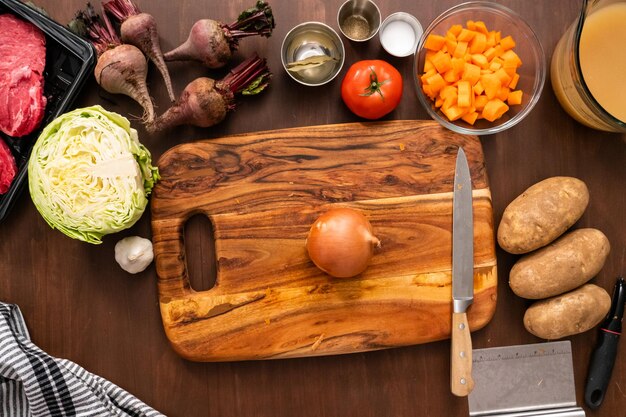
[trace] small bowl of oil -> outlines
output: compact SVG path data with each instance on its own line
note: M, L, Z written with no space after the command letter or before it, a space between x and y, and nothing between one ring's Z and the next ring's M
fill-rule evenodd
M345 51L343 43L336 31L324 23L312 21L302 23L291 29L284 38L281 48L281 59L284 69L290 77L301 84L309 86L317 86L325 84L334 79L342 69L345 58Z

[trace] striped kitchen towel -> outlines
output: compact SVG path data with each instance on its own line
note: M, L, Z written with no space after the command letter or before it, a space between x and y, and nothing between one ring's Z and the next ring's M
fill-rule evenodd
M0 302L0 417L62 417L66 416L95 417L131 416L140 417L164 416L109 381L90 373L71 361L52 357L33 344L30 339L22 314L17 306Z

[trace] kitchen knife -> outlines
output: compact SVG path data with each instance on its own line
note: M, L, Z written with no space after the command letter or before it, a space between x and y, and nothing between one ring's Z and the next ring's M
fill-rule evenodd
M452 270L452 292L453 304L451 342L451 392L457 396L466 396L472 391L474 384L472 376L472 344L466 311L473 301L473 273L474 269L473 252L473 219L471 178L466 155L460 146L457 155L454 181L453 204Z
M600 329L597 346L593 352L589 368L585 392L585 402L590 408L595 410L602 404L611 376L617 352L618 343L622 328L622 322L626 300L626 288L624 280L621 276L615 284L610 311Z

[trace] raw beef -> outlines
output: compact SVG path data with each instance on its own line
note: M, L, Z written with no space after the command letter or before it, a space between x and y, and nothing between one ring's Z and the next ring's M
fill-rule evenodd
M14 137L19 137L29 134L39 126L43 117L46 103L46 99L43 94L44 71L46 54L45 45L45 37L39 28L10 14L1 14L0 19L0 131Z
M17 171L17 168L15 160L7 144L0 138L0 196L8 191Z

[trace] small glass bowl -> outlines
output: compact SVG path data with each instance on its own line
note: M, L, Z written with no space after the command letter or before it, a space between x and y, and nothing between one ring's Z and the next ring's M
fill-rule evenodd
M528 115L539 99L545 83L546 73L546 65L544 51L535 33L530 27L518 14L506 7L499 4L483 1L475 1L461 4L447 10L434 20L424 31L417 48L414 61L414 79L416 91L419 100L431 117L445 127L457 133L473 135L487 135L503 131L515 125ZM444 36L451 26L459 23L465 27L468 20L483 21L489 30L501 31L503 37L510 35L517 42L514 50L523 63L517 70L520 78L516 88L523 91L522 104L510 106L509 110L500 118L492 122L482 119L476 121L473 126L462 120L451 121L436 107L434 103L422 90L420 77L423 73L426 51L423 45L429 34L433 33Z

